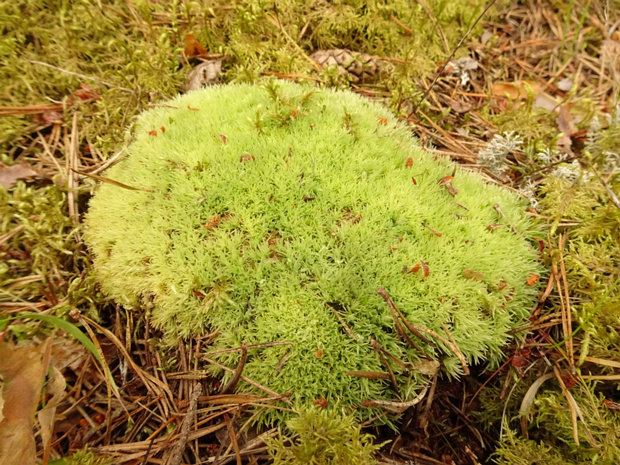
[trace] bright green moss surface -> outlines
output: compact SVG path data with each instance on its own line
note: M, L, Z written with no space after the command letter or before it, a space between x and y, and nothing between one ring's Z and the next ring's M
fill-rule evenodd
M454 198L439 180L453 174L454 165L425 153L386 109L352 93L314 89L281 81L264 86L230 85L188 93L140 116L128 159L108 171L104 176L142 190L129 190L103 183L92 200L87 218L86 239L94 254L98 277L105 292L127 307L152 307L152 321L169 336L187 336L219 331L213 350L277 341L295 343L250 351L243 375L279 393L292 392L293 400L308 404L320 397L358 407L362 399L410 400L424 381L421 373L391 364L401 389L397 396L388 381L348 376L349 371L387 371L368 342L373 338L402 362L417 362L422 356L397 337L389 308L376 290L383 286L410 321L446 336L441 324L446 325L469 363L485 360L497 361L511 329L523 325L537 291L525 283L530 273L540 273L537 250L529 240L536 231L522 213L526 204L507 190L486 184L479 176L456 169L452 185L459 191ZM415 339L427 353L442 360L442 370L454 376L462 370L454 354L439 341L432 347ZM239 361L240 352L211 356L233 369ZM356 337L349 336L328 305L338 312ZM408 272L422 260L430 273ZM243 382L240 390L261 392ZM370 416L369 409L359 408L360 417ZM501 218L493 205L498 204L507 218Z

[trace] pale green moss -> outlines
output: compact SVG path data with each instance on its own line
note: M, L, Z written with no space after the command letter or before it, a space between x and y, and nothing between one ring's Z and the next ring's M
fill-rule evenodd
M114 459L110 458L100 457L86 448L77 451L70 456L65 458L50 462L50 465L112 465Z
M300 465L304 464L337 465L373 465L378 463L372 455L382 446L373 444L373 436L361 433L361 427L355 422L353 417L343 412L322 410L315 408L299 411L297 416L287 421L287 426L293 434L290 438L283 435L267 441L269 452L273 460L274 465Z
M244 375L280 393L291 391L296 401L310 402L320 397L357 406L362 399L396 399L387 382L346 376L348 371L385 371L369 342L372 337L402 361L416 361L421 355L397 338L388 306L375 291L383 286L410 321L444 334L445 323L469 363L499 360L509 332L527 317L537 290L525 284L529 273L541 273L537 252L528 240L535 231L523 214L524 202L506 190L485 184L477 175L457 169L452 184L459 191L455 198L438 181L456 169L446 160L435 160L416 146L408 130L400 126L387 110L352 93L321 90L288 83L271 83L267 86L231 85L190 93L140 116L127 160L105 173L109 178L146 191L131 191L104 183L92 200L86 222L86 239L95 256L95 266L104 291L127 307L153 306L153 322L170 336L187 336L217 330L216 350L272 341L289 341L295 344L251 351ZM416 371L406 372L394 365L403 400L412 398L424 379ZM429 355L444 357L444 370L452 376L462 371L453 353L436 340L437 348L422 344ZM327 305L338 310L357 337L349 337ZM235 367L239 352L219 355L219 362ZM429 266L430 274L406 273L422 260ZM206 228L217 214L221 218L217 227ZM483 274L481 279L472 279L465 269ZM493 205L498 204L508 218L500 218ZM274 370L287 353L290 357L279 371ZM505 225L489 230L497 222Z

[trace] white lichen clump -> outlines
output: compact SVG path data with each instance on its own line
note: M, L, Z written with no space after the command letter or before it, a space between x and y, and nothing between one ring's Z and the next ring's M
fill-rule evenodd
M489 170L497 175L501 175L505 170L504 162L507 156L510 152L519 148L522 144L522 140L520 140L520 136L513 131L509 132L505 132L501 135L497 134L479 154L479 160L477 164L486 165Z

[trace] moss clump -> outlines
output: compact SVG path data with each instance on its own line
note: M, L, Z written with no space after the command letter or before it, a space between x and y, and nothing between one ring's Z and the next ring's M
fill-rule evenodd
M530 439L519 436L508 429L495 454L496 464L501 465L552 464L583 465L595 463L603 465L614 465L620 462L620 418L612 403L607 404L603 395L593 396L585 392L592 386L584 387L578 386L571 391L585 422L579 421L577 429L579 438L579 446L574 440L570 410L565 396L559 391L547 391L536 396L535 403L536 416L529 426Z
M361 433L361 428L354 420L352 416L344 414L340 415L336 410L329 411L313 408L306 410L301 410L298 416L288 421L287 426L294 435L290 438L283 436L268 441L269 453L273 459L274 465L319 464L324 465L334 464L343 465L373 465L378 462L372 456L382 445L373 445L373 436Z
M95 310L90 314L95 318L96 312L93 300L96 296L93 276L87 273L89 259L82 245L76 242L74 238L76 227L67 214L66 196L58 186L48 186L40 188L25 185L21 180L14 188L8 190L0 186L0 235L3 239L0 245L0 299L14 301L18 299L38 303L45 301L59 313L66 312L73 308L79 307L83 310Z
M112 465L112 459L110 458L99 457L93 452L89 451L85 448L76 452L70 456L50 463L50 465Z
M232 85L189 93L141 116L127 159L107 172L107 177L141 190L129 190L104 183L92 200L86 220L86 240L94 254L96 271L106 293L127 307L152 307L152 321L172 337L218 331L215 350L278 341L294 343L250 351L243 375L278 392L292 392L295 400L307 404L318 398L359 406L361 399L411 399L424 381L423 376L409 365L391 364L401 391L395 394L387 381L352 377L346 372L386 370L368 342L373 339L405 364L419 360L423 355L397 337L389 308L376 291L383 286L410 321L443 334L446 326L468 362L498 361L510 330L522 324L537 291L525 283L530 273L540 273L537 251L528 240L536 231L522 213L524 202L506 190L485 184L477 175L458 170L446 160L435 160L416 146L410 134L386 109L349 92L328 91L274 81L264 86ZM434 346L418 341L427 355L442 358L446 373L457 376L462 370L455 356L440 340ZM216 355L219 362L234 367L239 361L239 351ZM455 198L439 180L454 174ZM354 335L349 336L333 312L337 312ZM358 415L366 418L372 411L360 408ZM498 204L505 216L501 218L494 205ZM243 383L243 390L257 390Z

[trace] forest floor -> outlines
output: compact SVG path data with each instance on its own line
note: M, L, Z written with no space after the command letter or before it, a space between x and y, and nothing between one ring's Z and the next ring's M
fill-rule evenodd
M271 77L347 89L388 106L417 136L423 149L439 157L446 157L529 200L529 214L548 235L540 244L541 259L547 269L538 305L521 329L528 336L505 348L506 361L495 373L475 366L471 376L439 383L426 400L403 414L399 432L363 425L379 442L388 441L375 456L380 463L461 464L620 463L620 199L620 109L620 4L615 0L448 2L440 0L388 2L386 6L362 1L333 2L207 2L0 0L0 303L0 376L2 380L0 445L10 432L22 446L6 463L239 463L268 463L272 460L263 440L278 433L243 428L255 399L241 393L215 396L217 380L199 375L206 364L200 353L210 343L209 336L181 340L176 348L156 346L157 333L142 314L125 310L100 294L92 268L92 258L82 240L82 220L99 175L123 157L135 116L190 87L217 82L254 82ZM198 376L205 387L201 396L192 396ZM183 418L196 416L191 431ZM206 72L189 74L199 65Z

